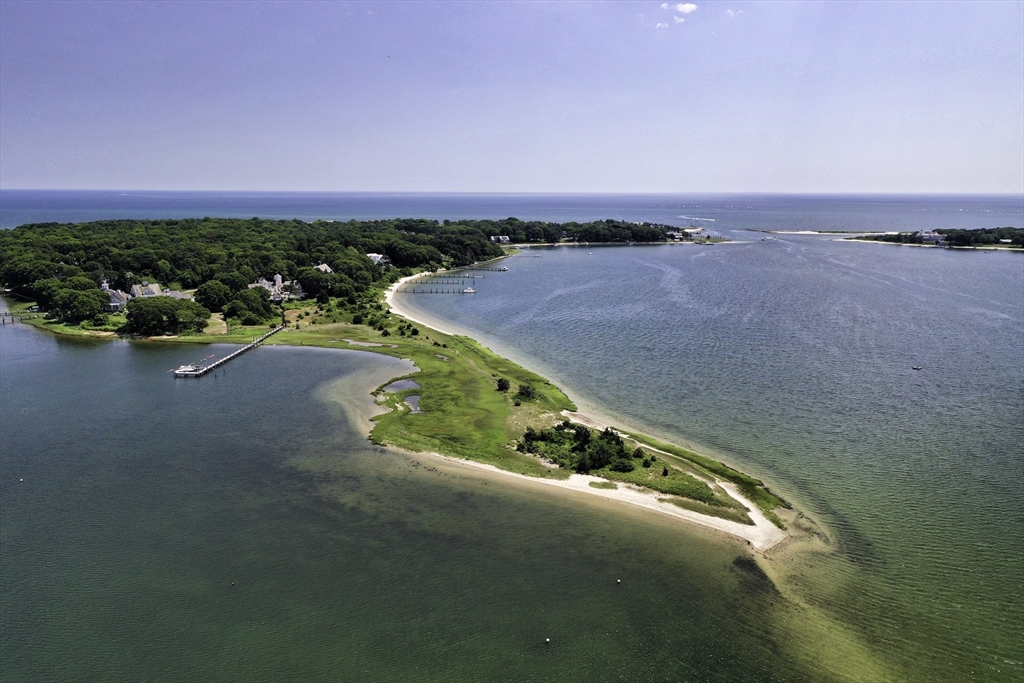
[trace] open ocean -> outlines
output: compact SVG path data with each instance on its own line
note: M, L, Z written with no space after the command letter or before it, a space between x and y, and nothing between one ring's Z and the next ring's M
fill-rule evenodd
M832 236L754 231L873 231L1024 226L1022 196L498 195L39 192L0 190L0 228L31 222L218 216L347 220L396 217L585 220L605 218L706 226L735 244L532 248L505 261L510 270L478 280L475 297L404 296L402 304L550 377L585 409L721 458L759 476L818 523L830 540L823 550L778 553L766 562L774 584L748 568L736 543L644 513L429 465L366 443L350 423L369 406L365 390L406 371L400 361L357 352L266 347L231 364L222 378L182 383L163 373L198 354L186 346L59 339L13 324L0 332L0 680L338 680L1021 681L1024 666L1024 253L937 250L843 242Z

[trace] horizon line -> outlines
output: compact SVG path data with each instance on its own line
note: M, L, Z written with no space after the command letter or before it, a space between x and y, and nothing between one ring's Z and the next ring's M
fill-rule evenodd
M984 192L960 191L792 191L743 190L669 191L493 191L435 190L271 190L263 189L251 190L229 189L160 189L153 188L139 189L109 188L8 188L0 187L0 192L107 192L136 193L155 192L159 193L258 194L293 194L372 195L461 195L484 196L564 196L598 195L639 196L731 195L802 196L933 196L937 195L976 196L1003 196L1024 197L1024 190L1011 192L988 191Z

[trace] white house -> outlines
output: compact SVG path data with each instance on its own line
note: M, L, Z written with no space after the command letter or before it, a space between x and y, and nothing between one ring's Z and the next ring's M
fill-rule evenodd
M267 289L270 294L270 299L276 303L293 299L301 299L303 295L301 286L297 282L291 281L283 281L281 274L275 274L272 282L262 277L254 283L248 285L248 289L261 288Z
M125 308L131 296L123 291L110 289L107 281L103 281L100 288L110 297L106 308L107 312L119 312Z

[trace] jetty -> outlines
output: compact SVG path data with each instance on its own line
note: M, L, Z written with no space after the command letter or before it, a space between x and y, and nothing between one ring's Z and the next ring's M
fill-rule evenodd
M198 365L194 363L181 366L173 371L175 378L198 378L214 370L246 352L262 344L266 339L287 327L287 325L281 325L271 330L252 342L242 347L230 354L208 365Z

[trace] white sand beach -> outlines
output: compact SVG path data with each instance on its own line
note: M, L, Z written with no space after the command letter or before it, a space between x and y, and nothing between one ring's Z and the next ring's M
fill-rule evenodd
M533 477L504 470L488 464L455 458L434 453L415 453L407 451L411 456L437 458L454 466L462 466L485 470L493 474L539 485L574 491L648 509L733 536L748 542L751 547L760 551L768 551L786 540L787 534L773 524L751 503L738 492L735 486L727 482L720 484L731 496L742 503L748 510L754 525L746 525L684 509L670 503L658 501L662 494L619 482L616 489L594 488L591 483L607 484L608 480L591 475L573 474L567 479L556 480Z

